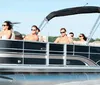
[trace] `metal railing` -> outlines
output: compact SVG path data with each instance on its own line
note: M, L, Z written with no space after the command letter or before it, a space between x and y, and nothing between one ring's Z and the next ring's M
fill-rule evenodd
M99 55L100 56L100 47L93 46L77 45L60 44L51 43L47 42L48 43L40 42L36 42L24 41L8 40L3 40L1 41L0 39L0 63L3 64L30 64L30 65L35 63L33 63L32 63L32 59L37 59L36 60L39 65L39 61L41 61L44 65L48 66L52 64L59 65L63 65L64 66L68 65L69 60L74 60L81 61L81 62L85 61L86 58L91 60L94 62L99 62L100 60ZM98 59L98 60L94 58L97 57ZM95 56L97 53L98 55L98 56ZM83 59L83 60L80 59L84 58ZM4 61L4 62L2 61L3 59ZM54 64L53 63L54 61ZM33 61L34 62L34 60Z

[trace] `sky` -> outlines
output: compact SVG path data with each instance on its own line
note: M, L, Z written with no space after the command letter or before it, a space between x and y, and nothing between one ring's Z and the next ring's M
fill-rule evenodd
M14 31L19 31L20 33L27 34L31 33L31 27L32 25L36 25L39 26L43 20L50 12L66 8L74 7L79 6L85 6L87 2L88 3L87 6L100 6L100 0L0 0L0 29L2 29L2 23L6 20L10 20L12 22L22 22L19 24L13 26ZM41 34L47 36L59 36L60 34L60 28L65 27L67 30L67 35L70 32L74 32L76 38L80 33L84 33L87 37L88 36L95 22L99 15L100 14L89 14L85 15L81 14L83 15L78 15L70 16L55 18L49 21L47 25L41 30ZM99 27L96 31L93 37L94 38L100 38L100 25Z

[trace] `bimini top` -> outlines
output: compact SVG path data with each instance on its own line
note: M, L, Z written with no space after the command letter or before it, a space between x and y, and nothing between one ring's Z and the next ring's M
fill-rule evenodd
M55 17L65 16L70 15L78 14L91 13L100 13L100 7L94 6L82 6L80 7L68 8L56 11L51 12L46 18L48 21Z

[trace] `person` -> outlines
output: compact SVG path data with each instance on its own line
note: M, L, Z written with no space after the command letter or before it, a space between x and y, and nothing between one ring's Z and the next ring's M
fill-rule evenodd
M66 33L66 29L65 28L61 28L60 30L61 36L57 38L54 42L55 43L69 44L70 43L68 39L68 37Z
M81 44L86 45L86 42L87 38L82 32L79 36L79 41L76 42L76 44Z
M0 33L0 39L14 39L15 37L15 36L12 30L13 29L13 25L11 21L4 21L4 23L2 25L2 29Z
M72 38L74 38L74 33L72 32L70 32L68 36Z
M73 44L74 43L73 39L74 37L74 33L72 32L70 32L68 36L70 43Z
M38 41L39 39L39 38L37 34L37 28L39 28L35 25L34 24L31 28L31 34L26 35L24 39L25 40L34 41Z

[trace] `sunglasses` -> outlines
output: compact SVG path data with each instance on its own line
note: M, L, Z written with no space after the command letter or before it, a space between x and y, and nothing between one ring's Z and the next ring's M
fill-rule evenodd
M1 25L4 26L8 26L6 25Z
M84 36L80 36L78 37L82 37Z
M31 29L31 31L36 31L36 29Z
M61 34L66 32L60 32Z
M74 37L72 34L71 37Z

